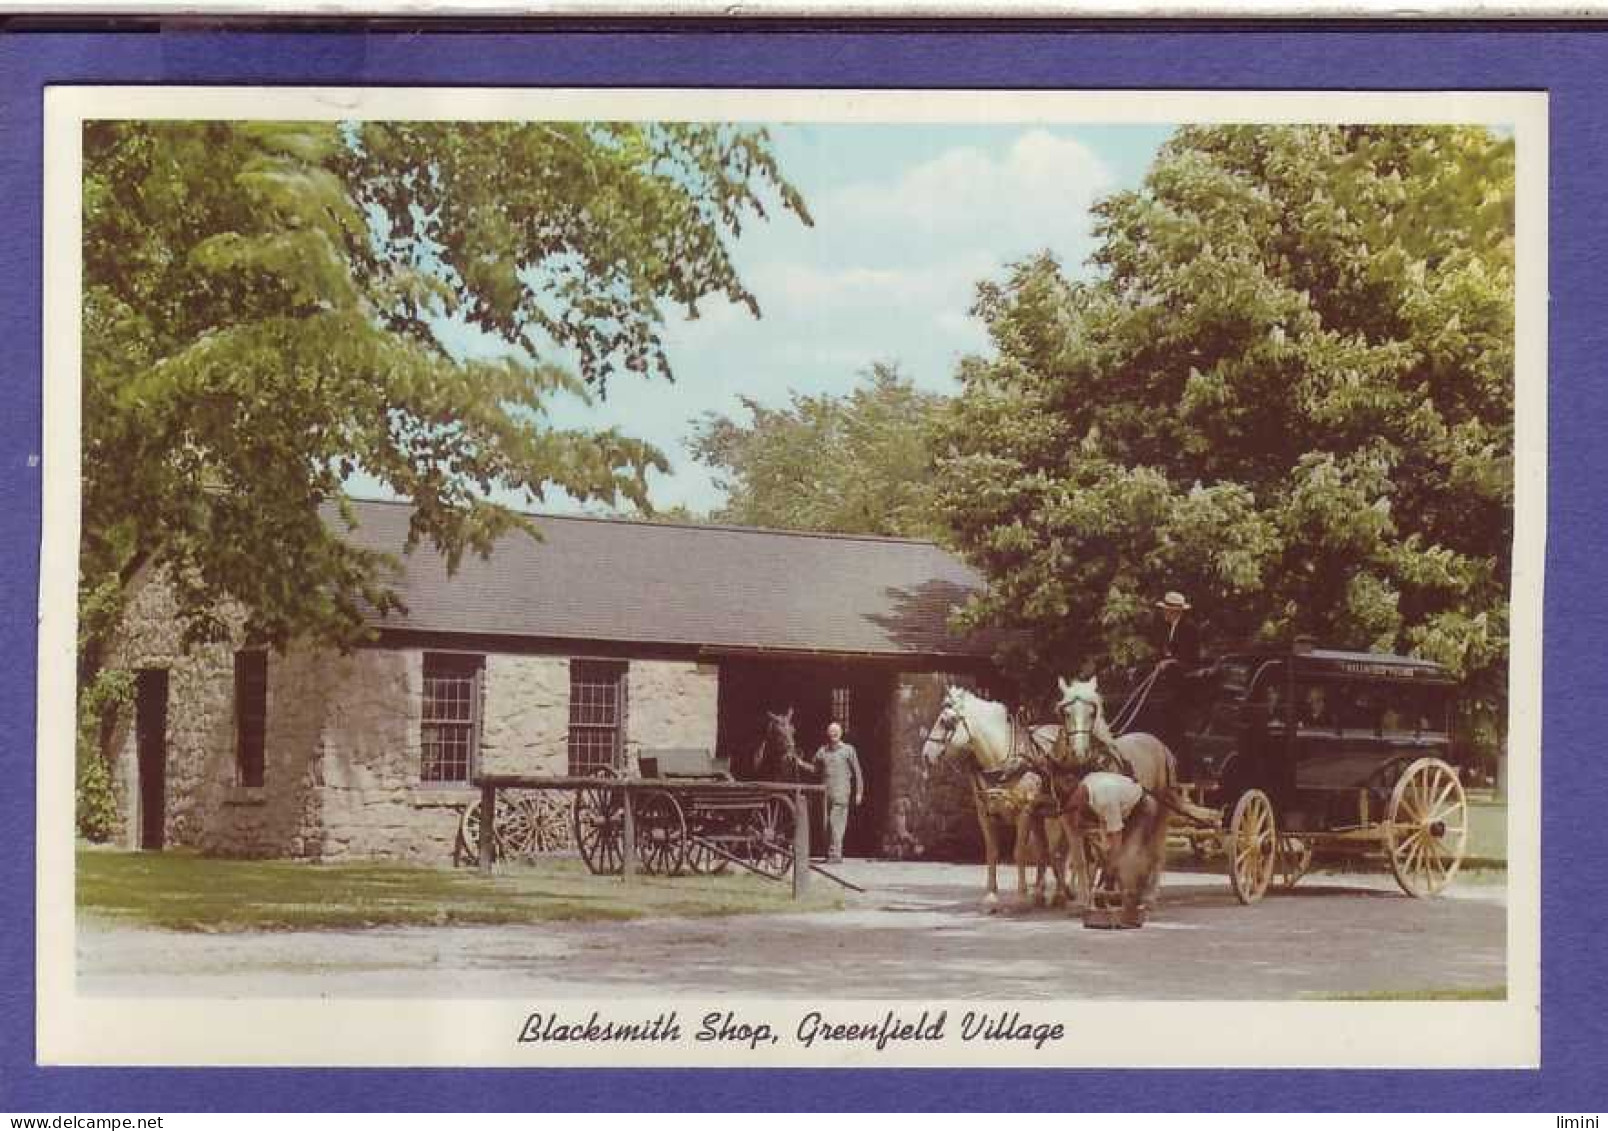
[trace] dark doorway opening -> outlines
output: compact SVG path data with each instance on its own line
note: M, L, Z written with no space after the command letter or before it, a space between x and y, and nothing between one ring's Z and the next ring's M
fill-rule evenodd
M792 708L799 755L807 760L826 740L826 727L834 720L845 726L844 740L855 747L866 783L863 804L851 813L845 838L845 852L865 857L879 853L888 822L891 786L891 712L895 673L869 663L734 658L721 661L719 691L718 756L727 759L739 778L818 781L804 774L796 779L772 765L755 772L753 760L765 732L766 712L781 713ZM819 799L813 799L811 835L812 851L824 856L824 811Z
M136 675L136 703L135 720L138 772L140 825L138 846L142 849L161 850L165 843L165 787L167 752L166 748L169 674L166 669L140 669Z

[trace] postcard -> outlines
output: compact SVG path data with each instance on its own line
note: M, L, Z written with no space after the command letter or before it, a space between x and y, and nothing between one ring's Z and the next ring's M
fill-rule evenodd
M1541 602L1546 525L1548 104L1545 93L244 87L56 86L46 92L45 485L38 746L38 1059L45 1064L613 1067L1526 1067L1539 1063Z

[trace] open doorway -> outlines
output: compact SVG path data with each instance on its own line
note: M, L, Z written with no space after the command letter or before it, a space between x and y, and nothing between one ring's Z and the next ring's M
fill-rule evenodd
M140 669L136 675L135 724L138 777L139 819L138 848L159 851L165 846L165 794L167 751L166 747L169 679L166 669Z
M780 713L792 708L799 755L807 759L826 741L826 726L835 720L844 727L844 740L855 747L865 781L864 803L850 814L844 849L850 855L866 856L878 854L888 823L891 782L890 714L895 674L865 662L779 660L742 658L722 660L720 671L718 735L719 756L728 759L739 776L752 777L747 771L764 732L766 712ZM825 853L824 812L818 797L812 806L811 850Z

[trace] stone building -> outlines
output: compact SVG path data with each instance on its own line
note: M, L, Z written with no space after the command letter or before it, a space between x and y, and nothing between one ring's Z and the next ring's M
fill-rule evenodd
M848 849L877 854L896 808L908 811L913 832L942 855L964 854L976 839L975 820L958 773L919 774L915 757L947 683L987 679L988 646L950 633L949 614L981 582L967 567L928 541L541 516L539 543L521 531L506 536L488 560L468 555L454 575L428 546L402 555L410 512L405 504L358 501L351 540L399 556L405 613L373 619L374 641L347 653L307 646L272 653L224 643L183 650L169 592L155 575L137 587L107 662L136 674L135 702L112 742L123 841L131 847L193 846L214 854L323 858L380 857L442 862L452 859L462 810L478 796L471 783L479 772L559 775L610 767L632 772L639 751L702 747L728 760L741 777L763 733L765 712L793 709L801 749L814 750L832 718L842 721L867 773L867 802L851 822Z

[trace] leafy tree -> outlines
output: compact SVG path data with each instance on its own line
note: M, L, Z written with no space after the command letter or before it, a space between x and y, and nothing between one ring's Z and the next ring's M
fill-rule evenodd
M1164 146L1141 186L1099 204L1092 280L1073 282L1047 256L1017 264L1003 281L982 285L976 309L989 326L996 356L969 359L939 431L939 495L960 546L991 579L993 591L970 612L973 619L1026 629L1025 667L1041 682L1057 671L1145 662L1152 654L1153 602L1166 588L1190 593L1208 638L1226 642L1309 633L1332 645L1408 651L1440 660L1462 675L1489 719L1504 694L1512 517L1514 262L1512 141L1479 128L1377 127L1185 127Z
M779 528L933 538L941 533L930 490L932 464L927 434L945 398L919 390L891 364L878 363L867 372L857 388L847 396L793 394L787 407L773 410L747 397L741 398L747 421L707 412L697 424L690 446L697 459L718 471L717 484L728 493L726 505L712 517L719 521Z
M84 130L84 177L82 674L89 679L124 585L145 565L166 567L190 640L220 636L223 603L243 609L248 636L278 645L301 633L348 644L361 633L364 608L396 609L387 560L356 550L331 532L325 521L350 476L362 472L415 503L409 546L428 540L455 565L465 551L487 552L497 535L527 522L485 499L499 488L536 501L555 486L584 501L645 500L645 472L665 462L651 446L615 432L553 428L543 413L555 393L602 394L612 374L671 375L661 342L663 303L691 311L713 295L759 310L731 263L728 244L748 221L780 208L809 222L802 199L780 174L763 131L708 125L609 123L236 123L90 122ZM494 338L506 352L496 360L468 360L448 350L438 329L453 319Z

